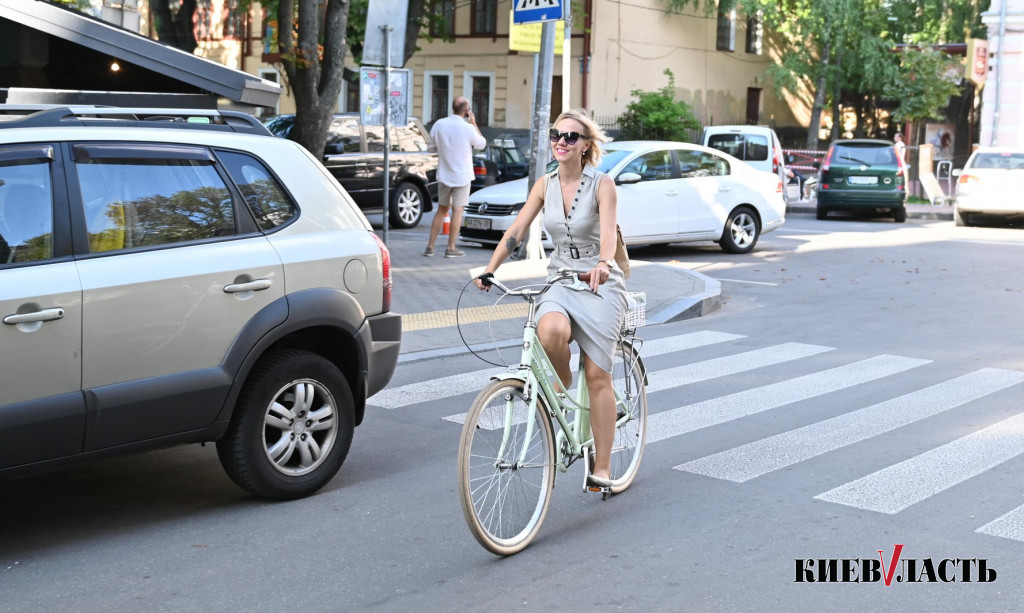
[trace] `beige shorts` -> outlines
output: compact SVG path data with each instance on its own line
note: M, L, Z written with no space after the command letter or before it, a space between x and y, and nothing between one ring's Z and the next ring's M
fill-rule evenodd
M452 187L440 182L438 184L438 203L439 207L448 207L453 205L456 207L464 207L467 205L470 192L470 185L456 187Z

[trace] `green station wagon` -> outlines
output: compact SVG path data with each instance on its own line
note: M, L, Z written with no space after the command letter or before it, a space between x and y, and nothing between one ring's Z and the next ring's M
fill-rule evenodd
M882 140L853 139L833 141L819 168L816 219L825 219L830 211L846 211L887 215L891 214L896 222L904 222L906 218L906 167L897 154L893 142Z

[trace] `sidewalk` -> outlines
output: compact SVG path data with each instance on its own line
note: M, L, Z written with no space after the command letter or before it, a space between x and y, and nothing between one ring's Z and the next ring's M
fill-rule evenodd
M393 284L392 312L403 314L402 362L467 352L456 326L456 307L458 303L458 321L464 340L476 351L493 351L495 346L511 347L520 343L527 304L522 299L505 298L499 301L500 291L481 292L471 285L462 293L463 288L472 280L471 270L486 266L493 249L459 245L466 257L444 258L444 236L438 238L437 256L423 257L428 229L421 223L417 232L389 232L388 247L391 253ZM681 264L660 263L632 260L628 291L647 292L647 325L698 317L721 307L721 288L719 282ZM498 271L498 278L515 286L542 281L546 276L546 260L538 261L506 262Z

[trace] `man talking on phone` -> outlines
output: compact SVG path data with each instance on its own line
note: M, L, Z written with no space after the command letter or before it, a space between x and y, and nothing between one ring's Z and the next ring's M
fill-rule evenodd
M428 244L423 256L433 256L435 252L435 241L442 228L444 218L449 214L449 209L454 209L451 214L448 241L445 257L460 257L466 254L455 247L464 208L468 202L470 188L474 175L472 158L474 149L485 149L486 141L476 124L468 99L460 96L453 100L453 112L450 116L437 120L431 130L430 135L437 150L439 161L437 173L438 187L438 209L431 224Z

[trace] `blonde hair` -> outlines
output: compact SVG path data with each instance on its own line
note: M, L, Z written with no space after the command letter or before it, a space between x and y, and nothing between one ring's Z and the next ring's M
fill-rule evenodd
M597 165L600 159L602 153L599 143L609 142L609 140L603 129L592 120L588 115L585 110L579 109L571 109L560 114L553 123L552 126L557 125L562 119L571 119L581 124L584 128L583 132L580 136L592 142L583 154L582 159L584 165L589 164L593 166Z

